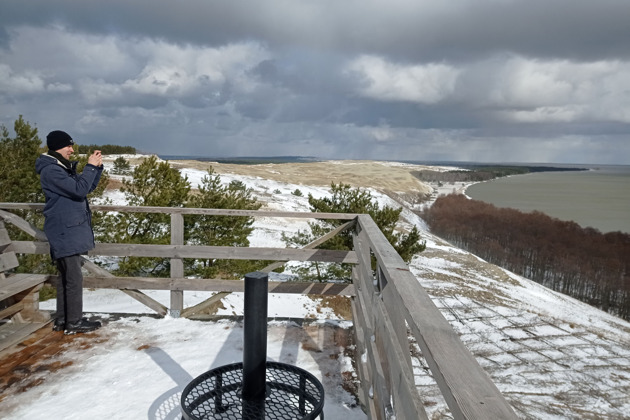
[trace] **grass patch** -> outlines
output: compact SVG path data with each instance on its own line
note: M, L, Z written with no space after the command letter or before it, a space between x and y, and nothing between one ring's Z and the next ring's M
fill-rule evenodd
M41 302L46 301L52 299L56 299L57 295L56 287L53 286L47 283L45 283L42 288L39 292L39 301Z
M314 298L320 302L318 306L321 308L331 308L335 314L341 319L350 320L352 319L352 313L351 302L350 298L346 296L341 296L335 295L333 296L325 296L318 298Z

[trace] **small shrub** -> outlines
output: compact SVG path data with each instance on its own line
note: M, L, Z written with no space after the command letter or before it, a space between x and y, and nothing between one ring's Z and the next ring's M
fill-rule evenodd
M120 156L120 157L116 158L114 162L114 167L113 165L112 173L117 174L126 174L130 173L130 164L124 157Z

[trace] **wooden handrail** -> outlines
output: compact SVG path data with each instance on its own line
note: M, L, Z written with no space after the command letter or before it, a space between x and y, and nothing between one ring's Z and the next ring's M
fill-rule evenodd
M166 245L115 243L97 243L94 249L87 253L91 256L148 257L179 259L187 258L194 259L220 259L253 260L298 261L329 262L340 263L357 264L357 259L354 251L344 251L317 249L305 249L254 247L203 246L185 245ZM49 254L49 242L21 241L13 241L10 248L17 253L32 254Z
M154 213L171 214L194 215L233 216L258 217L300 218L317 219L350 220L357 218L357 214L347 213L305 212L288 212L272 211L250 210L224 209L189 208L179 207L162 207L140 206L102 205L89 205L93 211L111 211L131 213ZM41 203L0 203L0 209L13 210L43 210L45 204Z

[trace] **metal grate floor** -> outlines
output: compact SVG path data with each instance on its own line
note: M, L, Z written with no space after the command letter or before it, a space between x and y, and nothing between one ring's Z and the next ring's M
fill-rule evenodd
M324 391L322 385L312 374L292 365L266 361L266 396L264 401L256 402L243 400L241 395L243 378L243 363L237 363L219 367L202 374L190 383L182 393L181 406L185 420L215 419L220 420L276 420L315 419L318 415L323 420Z

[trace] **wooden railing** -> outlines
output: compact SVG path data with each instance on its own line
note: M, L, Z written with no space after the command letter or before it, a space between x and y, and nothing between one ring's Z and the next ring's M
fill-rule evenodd
M462 343L457 334L442 315L405 263L389 243L372 219L366 215L359 215L357 227L354 237L354 248L359 261L352 274L357 296L353 302L353 318L358 350L357 361L366 356L366 363L358 364L363 386L364 400L368 402L372 419L427 419L421 397L417 392L413 381L409 334L416 339L434 378L455 419L517 419L515 413L489 377ZM375 270L371 270L370 262L372 254L377 261Z
M314 214L301 212L265 212L241 210L120 206L103 206L93 205L92 211L104 211L171 214L171 245L104 243L97 243L95 248L87 254L91 256L147 257L170 258L170 278L116 277L100 267L86 260L84 266L91 274L84 278L84 288L117 288L163 316L168 313L174 317L190 314L214 303L214 298L186 310L183 306L184 290L220 291L243 291L243 282L227 281L215 279L184 279L184 258L262 260L271 260L280 262L267 267L268 272L285 262L292 261L304 261L356 263L356 254L352 251L333 251L310 248L300 249L256 248L209 246L196 246L184 245L184 215L241 216L352 220L356 215L329 213ZM13 241L11 249L17 253L32 254L49 254L49 246L44 233L40 230L13 215L5 210L43 210L43 204L0 203L0 215L34 237L38 241ZM348 286L331 285L323 291L319 285L308 283L292 283L288 287L286 283L270 282L269 289L275 293L289 293L352 294L352 287ZM170 308L142 293L139 289L150 289L171 290ZM334 231L326 237L334 236Z
M360 398L370 419L427 419L421 396L415 386L411 361L410 336L415 339L455 419L517 419L511 407L459 338L404 262L368 215L328 213L280 212L206 209L106 206L92 206L95 211L163 213L171 215L171 245L99 244L89 255L162 257L171 259L171 278L148 278L116 277L88 261L85 266L91 273L84 281L84 287L105 288L118 288L162 314L170 310L142 293L139 289L162 289L171 291L170 313L175 316L184 315L200 307L183 309L183 294L185 290L203 290L224 292L244 290L241 281L184 278L183 258L200 258L273 260L278 262L267 267L266 272L288 261L340 262L353 264L352 285L312 283L270 283L269 291L276 293L342 294L351 296L356 345L356 363L361 385ZM183 217L190 214L348 220L346 224L302 249L272 248L242 248L184 245ZM41 210L42 204L22 204L0 203L0 217L34 236L36 241L16 241L10 245L16 253L49 253L44 233L5 211L19 209ZM354 251L327 251L313 248L344 229L353 229Z

